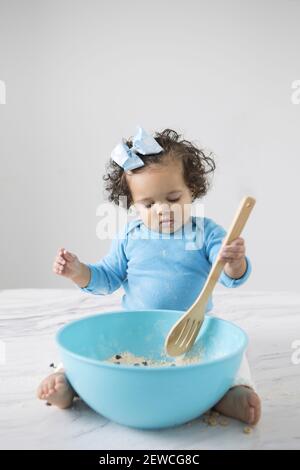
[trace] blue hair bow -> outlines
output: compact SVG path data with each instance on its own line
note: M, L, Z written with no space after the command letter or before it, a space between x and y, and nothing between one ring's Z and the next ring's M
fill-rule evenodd
M126 171L127 171L144 166L144 162L136 154L136 152L145 155L157 154L164 150L152 136L145 131L142 127L138 127L138 129L133 139L133 144L131 149L125 143L123 138L123 142L118 144L113 150L111 154L111 158L120 166Z

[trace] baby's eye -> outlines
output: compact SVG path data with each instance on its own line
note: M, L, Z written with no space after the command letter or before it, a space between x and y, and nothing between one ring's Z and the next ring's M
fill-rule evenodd
M179 197L175 199L170 199L167 201L171 202L175 202L180 200L180 197ZM145 205L146 208L152 208L150 207L154 204L152 203Z

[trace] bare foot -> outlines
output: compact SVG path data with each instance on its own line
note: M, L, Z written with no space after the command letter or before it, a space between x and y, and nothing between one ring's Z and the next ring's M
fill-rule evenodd
M46 400L48 404L54 405L62 409L72 407L73 399L75 395L74 391L68 382L63 371L59 371L52 374L47 377L42 381L37 390L37 396L39 399Z
M251 388L247 386L240 385L234 387L229 390L219 402L215 405L214 410L219 412L226 416L234 418L242 421L246 423L251 425L255 425L259 421L261 413L261 404L260 399L256 392Z

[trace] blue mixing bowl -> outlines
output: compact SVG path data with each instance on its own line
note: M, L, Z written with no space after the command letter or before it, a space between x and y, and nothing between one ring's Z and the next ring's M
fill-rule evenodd
M68 324L59 330L56 338L68 380L81 398L98 413L120 424L141 429L155 429L176 426L198 417L216 404L229 389L239 368L248 339L244 331L230 322L207 315L194 345L187 355L201 354L200 362L195 364L156 367L109 363L104 360L118 353L128 351L136 355L157 360L166 359L174 363L174 358L164 356L164 343L169 330L184 312L172 310L121 310L86 317Z

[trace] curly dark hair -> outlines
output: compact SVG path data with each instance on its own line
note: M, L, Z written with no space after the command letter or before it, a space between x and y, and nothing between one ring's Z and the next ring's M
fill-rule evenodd
M136 154L144 161L144 166L131 170L131 173L137 173L145 170L150 164L164 164L166 161L166 157L170 157L176 160L181 160L183 164L183 174L184 180L187 186L191 191L194 200L205 195L210 187L210 183L207 177L208 174L214 171L216 167L214 161L211 157L212 154L206 155L204 151L189 141L185 140L180 140L182 136L175 131L167 128L161 132L156 132L154 138L164 150L159 154L147 155L146 157L138 153ZM103 177L105 190L108 192L108 200L118 205L120 204L119 197L125 197L127 211L133 203L133 199L127 182L125 170L111 159L106 166L106 173ZM132 146L132 141L130 137L125 143L130 149Z

